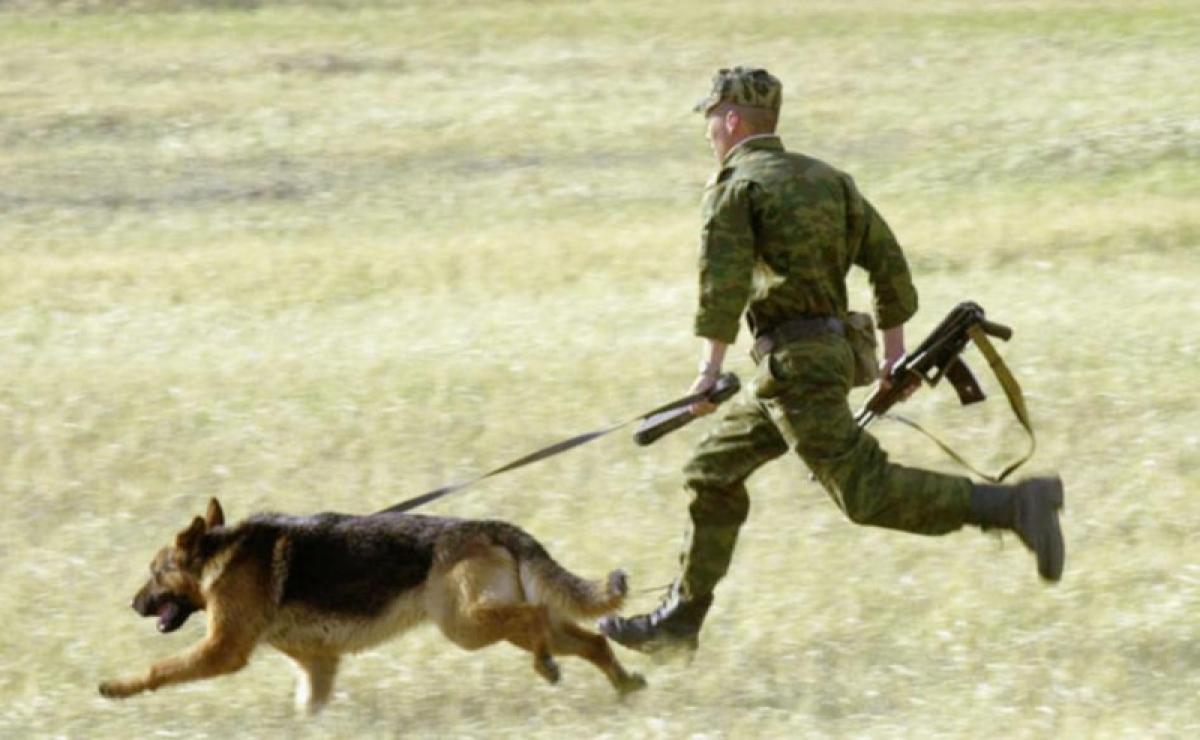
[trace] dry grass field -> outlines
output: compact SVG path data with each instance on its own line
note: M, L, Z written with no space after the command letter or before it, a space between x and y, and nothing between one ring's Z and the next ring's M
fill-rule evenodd
M1200 275L1200 9L1193 0L881 0L773 2L504 2L0 1L0 696L0 737L1194 737L1200 734ZM485 470L556 439L626 418L683 392L699 349L690 332L699 198L713 163L692 106L719 65L763 64L785 80L784 143L850 170L905 243L923 300L909 337L917 339L959 300L974 299L1017 332L1001 349L1026 389L1040 442L1029 471L1060 471L1068 485L1066 577L1045 588L1018 542L967 531L929 539L851 525L793 459L777 462L752 478L753 513L691 666L622 655L652 686L621 704L591 667L566 661L561 686L545 686L513 647L464 654L428 628L346 662L329 710L314 721L292 716L290 664L266 649L240 674L113 703L97 696L96 684L183 648L203 633L203 619L163 637L127 607L153 553L215 494L234 520L260 510L366 512ZM593 575L624 566L640 590L670 581L686 512L679 471L704 421L645 449L617 434L553 460L492 480L429 507L429 513L505 518L528 528L569 568ZM921 393L905 409L993 470L1023 449L1019 431L993 382L988 404L960 410L947 387ZM876 432L898 460L953 471L935 448L903 427L880 422ZM730 369L749 374L743 336ZM639 591L629 609L653 607L658 595ZM869 302L866 280L857 275L854 302Z

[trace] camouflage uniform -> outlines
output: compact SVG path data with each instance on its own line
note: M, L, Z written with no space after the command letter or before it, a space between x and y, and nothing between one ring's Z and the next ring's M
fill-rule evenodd
M712 602L712 591L726 572L750 504L744 482L760 466L793 448L840 508L853 522L930 535L954 531L964 524L1013 531L1037 557L1038 571L1050 583L1060 579L1066 552L1057 516L1064 500L1061 478L1032 478L1014 486L973 484L967 479L892 464L875 439L856 425L846 399L855 375L855 353L846 337L831 330L797 333L801 337L778 343L758 364L751 391L731 402L684 469L690 499L691 528L682 553L682 574L663 603L652 612L630 617L609 614L598 625L605 634L628 648L649 652L672 646L697 648L699 628ZM846 275L853 264L867 270L873 289L875 319L882 330L900 326L917 311L917 297L904 256L888 226L847 175L814 158L787 152L774 133L742 137L728 152L704 193L699 302L694 328L697 336L728 345L735 342L743 313L756 336L804 318L828 328L830 319L847 319ZM782 86L764 70L737 67L717 73L711 95L696 106L706 116L722 102L734 103L749 119L764 110L768 122L780 108Z
M694 326L696 335L733 344L743 311L751 328L761 332L799 317L847 317L846 275L853 264L866 269L873 287L875 320L883 330L902 324L916 312L917 298L905 258L888 226L847 175L818 160L786 151L776 135L747 138L730 151L704 193L699 302ZM736 398L684 468L692 525L683 554L682 596L690 600L709 594L728 568L739 529L750 507L744 480L760 466L793 448L841 509L853 522L933 535L959 529L968 510L970 480L891 464L875 439L856 425L846 399L853 378L853 353L842 335L826 333L784 344L759 363L750 396ZM780 88L774 78L758 79L740 69L719 76L712 96L697 107L706 110L722 100L778 108Z

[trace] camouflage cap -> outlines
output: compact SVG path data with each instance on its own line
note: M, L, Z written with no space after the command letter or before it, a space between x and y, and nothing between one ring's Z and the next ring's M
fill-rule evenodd
M781 106L782 94L782 85L780 81L764 69L738 66L731 69L721 68L713 78L712 89L708 96L698 102L694 107L694 111L706 114L722 102L731 102L738 105L770 109L778 112Z

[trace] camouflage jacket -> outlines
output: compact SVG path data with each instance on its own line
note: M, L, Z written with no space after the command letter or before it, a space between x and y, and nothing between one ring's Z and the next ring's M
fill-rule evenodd
M917 311L917 296L904 255L887 224L856 188L851 177L818 160L785 150L777 136L749 139L731 151L705 190L699 265L700 281L699 306L693 327L698 336L733 344L744 309L751 330L764 331L796 317L845 316L847 309L846 276L852 264L866 269L873 287L875 320L882 330L902 324Z

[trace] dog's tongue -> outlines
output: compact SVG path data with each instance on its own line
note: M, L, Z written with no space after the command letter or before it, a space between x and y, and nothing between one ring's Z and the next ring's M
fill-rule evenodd
M167 632L175 628L177 619L180 613L180 609L179 604L169 601L161 606L158 611L157 629L161 632Z

